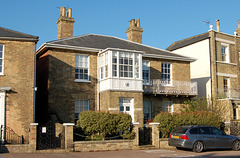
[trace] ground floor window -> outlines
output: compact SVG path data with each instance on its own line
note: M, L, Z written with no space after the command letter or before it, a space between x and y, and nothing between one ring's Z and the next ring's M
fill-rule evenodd
M144 122L148 120L151 120L151 101L149 100L144 100L143 103L143 108L144 118Z
M165 112L173 113L173 102L171 101L163 101L162 104L162 111Z
M78 120L79 114L80 113L84 111L88 111L89 109L89 100L75 100L75 120Z

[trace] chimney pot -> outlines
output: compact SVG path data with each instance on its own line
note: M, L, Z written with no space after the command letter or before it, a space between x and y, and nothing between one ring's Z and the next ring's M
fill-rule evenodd
M73 9L69 8L67 10L67 17L72 17L72 10Z
M66 7L60 7L60 16L65 16L66 9L64 8Z
M220 19L216 20L217 32L220 32L220 20L218 20Z
M137 19L137 26L139 29L140 25L140 19Z

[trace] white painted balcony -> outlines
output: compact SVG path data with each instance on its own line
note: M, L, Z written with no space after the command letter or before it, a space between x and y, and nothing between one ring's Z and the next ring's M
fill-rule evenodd
M143 82L143 87L144 93L160 94L169 95L179 95L194 96L198 95L198 93L197 82L193 82L175 81L170 81L172 82L167 81L163 81L160 79L153 79L147 82Z

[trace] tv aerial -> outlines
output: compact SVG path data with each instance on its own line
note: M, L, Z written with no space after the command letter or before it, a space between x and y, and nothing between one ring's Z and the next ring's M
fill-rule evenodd
M208 21L203 20L201 21L209 25L210 30L212 30L213 26L214 25L210 25L212 24Z

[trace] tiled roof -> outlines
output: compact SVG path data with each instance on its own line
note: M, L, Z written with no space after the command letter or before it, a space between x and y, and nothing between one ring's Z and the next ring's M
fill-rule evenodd
M161 56L165 58L174 59L184 60L191 61L195 61L192 58L175 54L169 51L152 47L127 40L111 36L101 35L92 34L89 34L85 35L79 36L63 39L47 42L46 41L45 46L61 46L61 49L63 46L76 48L78 47L85 48L89 48L99 50L103 50L108 48L123 49L138 51L142 51L145 53L144 56ZM41 51L40 47L37 52Z
M17 40L25 40L34 41L38 41L38 37L36 36L31 35L23 33L8 29L1 27L0 28L0 39Z
M207 33L209 32L205 33L191 37L180 41L175 42L168 47L167 50L171 51L181 48L185 46L190 45L192 44L206 39L209 38L209 33Z

